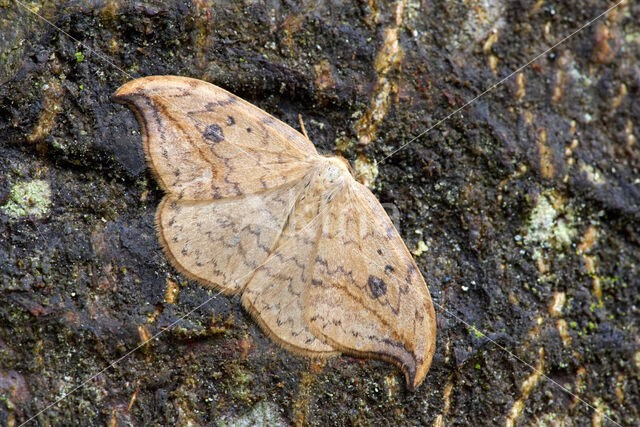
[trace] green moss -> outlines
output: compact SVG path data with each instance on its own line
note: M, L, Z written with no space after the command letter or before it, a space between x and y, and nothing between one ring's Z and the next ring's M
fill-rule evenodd
M253 381L253 377L246 367L238 363L232 362L227 367L228 374L230 375L230 380L228 383L228 388L234 398L248 403L253 400L253 396L251 384Z
M11 217L16 218L29 215L39 218L43 217L49 210L51 203L51 189L49 183L43 180L33 180L31 181L22 181L14 184L10 191L10 198L1 208L5 214Z
M476 338L480 338L485 337L485 336L486 335L476 328L475 323L469 328L469 332L474 334Z
M602 300L597 301L599 302L592 302L589 307L590 311L593 312L597 309L600 309L604 307L604 304Z

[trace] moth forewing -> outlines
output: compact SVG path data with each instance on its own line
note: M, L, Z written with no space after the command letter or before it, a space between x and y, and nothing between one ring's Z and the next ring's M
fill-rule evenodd
M410 255L383 209L367 188L352 180L347 191L336 196L326 216L307 304L309 322L314 333L324 336L329 343L344 352L358 356L377 357L393 362L402 368L411 387L415 387L421 383L429 368L435 347L435 314L428 290Z

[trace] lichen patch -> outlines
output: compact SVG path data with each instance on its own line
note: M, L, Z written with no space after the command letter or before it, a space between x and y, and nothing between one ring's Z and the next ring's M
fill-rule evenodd
M10 199L0 208L4 213L13 218L17 218L25 216L31 216L37 218L42 218L48 213L51 203L51 191L50 184L44 180L33 180L29 181L22 181L14 184L10 191Z

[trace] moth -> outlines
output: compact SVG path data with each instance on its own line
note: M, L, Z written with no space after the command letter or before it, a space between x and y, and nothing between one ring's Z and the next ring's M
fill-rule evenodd
M156 212L157 233L165 254L178 271L201 284L228 294L240 294L243 305L272 339L286 349L307 356L330 356L338 353L383 359L402 368L409 388L414 389L424 380L434 353L436 332L435 313L427 286L412 257L383 208L371 192L352 177L348 161L340 157L319 155L310 139L260 109L217 86L195 79L172 76L156 76L132 80L118 89L112 99L133 109L141 126L146 159L165 195Z

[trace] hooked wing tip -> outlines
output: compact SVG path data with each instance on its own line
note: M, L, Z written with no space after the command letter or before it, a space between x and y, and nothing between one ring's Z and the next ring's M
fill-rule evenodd
M435 321L433 321L427 338L423 343L422 349L417 356L414 352L407 352L406 356L414 356L412 357L399 357L395 356L393 362L400 365L405 374L407 387L410 391L414 391L423 381L430 367L435 350L435 337L436 333L435 326ZM434 313L431 313L431 317L435 318Z
M155 82L166 82L176 80L171 76L149 76L132 80L124 84L117 89L115 93L111 96L111 100L119 103L126 104L131 103L131 96L152 84Z
M116 91L111 97L111 100L120 103L127 103L128 99L129 94L130 96L140 84L140 80L145 80L143 79L136 79L128 82L119 87Z
M411 369L407 369L407 367L403 367L406 379L407 388L412 392L422 383L429 369L431 362L430 357L428 360L424 361L418 366L412 366Z
M405 375L407 389L412 392L423 382L430 367L435 348L435 340L430 340L421 352L416 353L412 350L407 349L407 347L397 342L392 346L387 346L384 350L362 354L357 352L347 350L343 351L347 353L352 353L359 357L366 356L377 358L393 363L400 368Z
M203 85L209 85L208 83L193 78L168 75L159 75L155 76L150 76L134 79L120 86L112 96L112 100L120 103L119 99L138 92L152 90L158 88L166 88L167 86L181 88L196 88Z
M123 85L113 94L110 96L111 101L116 102L122 104L130 104L130 105L134 104L133 99L133 94L135 89L132 83L137 82L134 80Z

